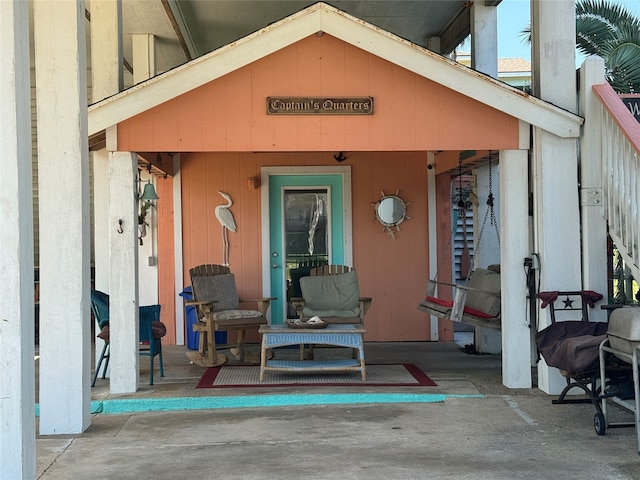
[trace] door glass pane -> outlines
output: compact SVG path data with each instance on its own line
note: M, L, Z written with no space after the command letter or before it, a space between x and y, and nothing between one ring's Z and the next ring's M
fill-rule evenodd
M317 189L293 190L285 190L283 195L284 209L284 237L285 259L285 273L287 281L287 301L292 297L301 296L299 281L301 277L309 275L309 270L315 266L327 264L329 259L328 202L328 191L325 187ZM287 313L290 318L296 315L290 306Z

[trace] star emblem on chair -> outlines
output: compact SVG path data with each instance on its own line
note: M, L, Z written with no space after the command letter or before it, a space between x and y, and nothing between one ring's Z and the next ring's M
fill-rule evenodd
M568 309L573 307L574 300L571 300L567 295L567 297L563 302L565 306L565 307L563 308Z

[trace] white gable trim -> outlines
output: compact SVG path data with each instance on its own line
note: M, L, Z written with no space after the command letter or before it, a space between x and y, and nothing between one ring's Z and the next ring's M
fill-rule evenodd
M365 51L528 123L561 137L578 137L583 118L518 90L423 48L323 3L318 3L250 35L172 70L135 86L89 107L89 136L249 64L318 32L322 31Z

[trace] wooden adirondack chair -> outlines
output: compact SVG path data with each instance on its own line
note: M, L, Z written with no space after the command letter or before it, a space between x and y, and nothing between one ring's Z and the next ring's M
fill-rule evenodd
M193 363L207 367L220 365L226 362L227 358L224 354L215 352L221 348L231 348L231 352L241 361L245 361L245 332L252 329L257 330L262 325L267 323L266 313L273 298L262 298L251 300L243 300L238 297L234 275L227 266L211 264L206 264L191 268L190 275L192 284L193 300L185 303L197 307L198 322L193 325L193 329L200 332L199 347L198 352L187 352L187 356ZM222 345L216 345L215 336L215 331L237 331L237 339L236 343L229 343ZM240 308L240 303L257 302L257 310L245 309Z

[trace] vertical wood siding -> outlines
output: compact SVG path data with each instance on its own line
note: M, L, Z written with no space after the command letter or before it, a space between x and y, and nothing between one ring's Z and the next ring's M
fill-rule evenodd
M261 189L250 189L246 181L251 177L260 178L260 166L336 165L332 154L345 151L352 169L353 235L354 266L358 270L362 294L375 298L367 320L367 341L428 340L429 330L428 317L415 308L423 295L429 269L428 259L426 151L509 149L518 147L518 120L326 34L305 39L117 125L119 150L181 152L184 262L184 283L189 284L188 269L201 263L222 263L222 230L214 214L215 207L224 202L218 191L231 195L238 233L229 232L230 263L243 299L262 296L261 271L265 253L261 251ZM266 115L266 99L270 96L374 96L374 115ZM384 194L397 192L409 203L409 219L402 223L394 241L374 220L373 204ZM159 262L161 301L176 302L176 293L165 276L172 277L173 240L168 227L160 233ZM442 208L438 212L441 231L450 232L450 212ZM452 340L451 322L439 322L441 340ZM159 210L161 226L174 224L171 210ZM173 311L163 305L163 312Z
M119 124L118 129L118 149L138 151L415 151L462 149L499 149L518 148L518 123L516 119L326 34L320 37L314 35ZM266 115L266 99L270 96L374 96L374 115Z
M352 165L353 239L354 266L358 272L361 294L375 298L366 319L368 341L394 341L429 340L427 316L417 310L416 306L424 292L428 269L428 259L426 154L422 153L361 153L350 153L344 164ZM240 296L247 299L256 298L262 294L261 274L262 262L268 260L261 251L261 214L260 189L249 189L247 178L259 177L260 166L335 165L332 152L319 153L244 153L198 153L182 155L183 205L184 277L187 283L189 268L202 263L222 263L222 229L214 214L215 207L224 202L218 191L230 194L234 202L231 208L238 228L238 233L229 233L230 265L235 275ZM374 217L374 203L380 198L381 192L394 193L399 190L400 197L409 202L408 215L412 218L402 222L394 240L387 235Z
M176 344L175 310L178 292L175 292L174 280L175 276L175 254L174 229L173 194L173 179L169 177L164 179L159 177L156 182L157 195L163 200L157 203L158 225L158 295L161 307L161 320L167 327L167 333L163 341L167 344Z

